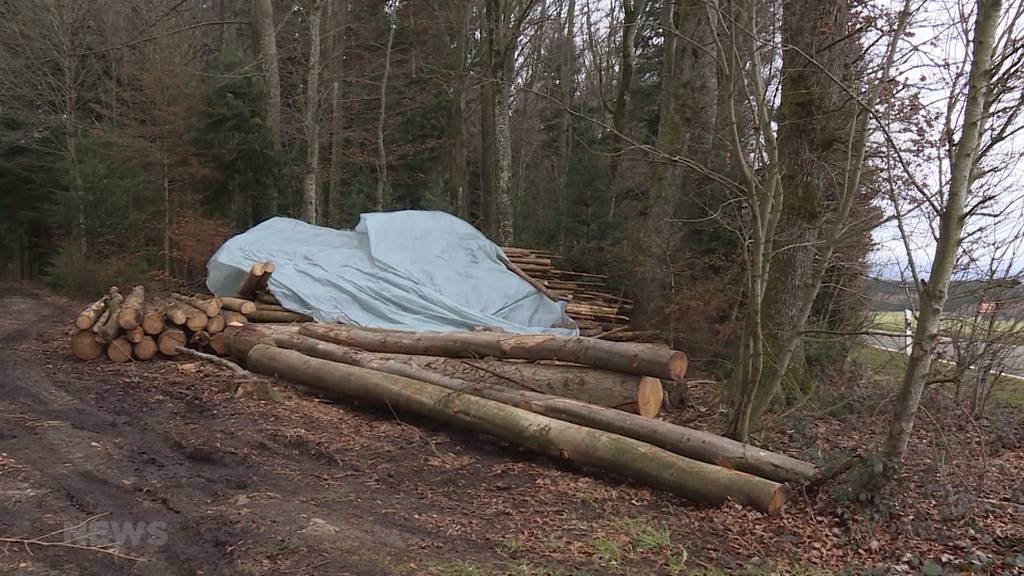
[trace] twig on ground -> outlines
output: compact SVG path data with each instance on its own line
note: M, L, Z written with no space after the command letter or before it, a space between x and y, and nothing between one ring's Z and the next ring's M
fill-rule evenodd
M203 353L183 346L176 346L176 352L200 360L206 361L216 365L230 370L237 375L248 378L255 377L252 373L232 361L210 354Z

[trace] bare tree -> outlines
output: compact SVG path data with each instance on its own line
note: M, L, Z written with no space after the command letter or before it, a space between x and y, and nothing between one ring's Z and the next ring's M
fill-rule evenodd
M894 461L901 461L906 450L934 356L940 323L949 293L950 283L962 242L962 237L967 217L967 198L974 180L979 176L976 171L985 144L982 139L986 124L993 119L989 116L994 94L1008 94L1008 86L993 86L993 55L997 48L997 34L1002 6L1001 0L978 0L974 24L972 45L959 139L952 147L949 177L944 203L938 211L939 228L927 286L918 281L920 309L911 352L898 397L885 447L885 454ZM1004 41L998 47L1008 52L999 54L999 64L1010 65L1008 57L1020 48L1015 42ZM1014 38L1015 18L1002 33L1002 38ZM960 99L955 92L948 96L954 102Z
M258 31L259 43L261 49L263 66L265 73L267 91L266 106L266 120L270 131L272 144L275 152L280 153L282 148L281 135L281 86L273 6L273 0L253 0L252 7L254 24L254 28ZM277 213L277 193L274 189L270 198L272 213Z

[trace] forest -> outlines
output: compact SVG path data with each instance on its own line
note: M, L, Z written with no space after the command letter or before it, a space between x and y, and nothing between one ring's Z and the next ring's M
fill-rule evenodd
M1020 133L1024 122L1024 1L998 0L0 0L0 281L43 285L67 298L94 298L115 285L190 292L203 283L209 257L225 240L277 215L327 227L353 229L364 212L442 210L469 222L498 245L554 253L571 270L607 276L609 290L633 303L633 324L689 357L688 403L707 402L724 436L743 442L773 438L785 417L815 418L872 404L877 430L816 462L851 472L851 499L870 503L931 452L914 453L916 429L929 402L947 402L942 413L971 435L1010 399L1022 405L1017 363L1024 322L1020 281L1024 231Z

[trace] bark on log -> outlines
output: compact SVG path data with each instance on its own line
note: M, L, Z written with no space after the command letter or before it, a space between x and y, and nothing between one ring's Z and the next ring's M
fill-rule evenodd
M106 319L96 332L101 343L109 343L117 338L120 328L118 321L118 317L119 311L124 299L120 293L116 292L109 295L108 304L108 308L104 315Z
M267 310L262 310L258 309L245 315L249 322L285 323L298 322L311 322L312 318L303 314L289 311Z
M263 274L260 276L254 290L256 296L261 292L268 292L268 284L271 277L276 268L273 262L267 261L263 263Z
M114 340L107 346L107 356L112 362L119 363L127 362L133 359L132 353L133 345L126 338L122 337Z
M780 482L808 483L820 476L820 470L812 464L706 432L595 405L525 390L514 390L503 386L483 385L391 360L391 355L379 355L302 336L297 335L274 331L273 338L277 345L296 350L308 355L426 381L433 384L511 404L550 417L629 437L655 445L677 454ZM258 336L249 334L249 342L255 344L260 340Z
M221 332L226 327L226 318L222 315L217 315L208 319L206 324L205 331L211 335Z
M233 297L221 297L222 308L231 311L243 314L245 314L256 310L256 305L253 301L241 298Z
M78 358L85 361L92 360L99 357L103 353L104 349L103 344L97 340L97 336L91 330L83 329L75 332L71 339L71 349L73 354Z
M257 262L252 265L246 277L239 286L236 296L240 298L248 299L254 295L256 288L260 281L260 279L264 274L265 265L261 262Z
M125 299L118 312L118 323L121 328L126 331L131 330L139 326L143 318L142 312L145 298L145 288L141 285L136 285Z
M155 355L158 349L157 345L152 336L146 335L138 342L133 345L133 354L137 360L144 361L152 359Z
M627 411L647 417L657 417L663 402L663 390L661 380L650 376L638 376L583 366L504 361L489 359L457 359L433 356L372 353L375 359L408 364L480 385L519 389L578 400L592 404ZM275 340L279 346L298 350L306 354L326 358L309 347L297 348L292 345L305 340L330 346L338 346L303 336L279 333L274 331Z
M215 296L211 297L191 296L175 293L171 295L178 300L186 304L203 312L208 317L216 316L220 313L221 305L221 300Z
M105 295L85 308L77 317L75 323L76 328L80 330L89 330L98 320L106 309L108 300L108 296Z
M280 301L274 296L268 292L264 291L260 291L256 293L256 301L261 302L267 304L275 304L280 305Z
M481 397L451 393L449 389L411 379L310 357L297 352L257 343L247 354L247 368L258 373L281 376L299 384L417 414L471 430L492 435L508 442L549 456L603 469L629 479L672 492L698 502L720 504L731 498L762 511L771 513L780 510L787 500L788 490L784 485L751 475L693 460L637 440L555 419Z
M211 337L209 345L212 351L219 356L227 355L228 351L224 331L216 334L211 335Z
M378 330L373 331L347 326L310 325L300 328L301 334L370 351L457 357L488 357L530 360L561 360L626 373L679 381L684 377L687 366L687 356L682 352L648 344L620 343L581 337L553 335L512 335L503 333L483 332L422 333Z
M263 310L285 312L293 312L279 304L273 304L267 303L257 300L255 304L256 310Z
M158 338L157 343L160 352L166 356L174 356L178 354L177 349L180 346L184 346L186 342L186 336L183 330L176 328L167 328Z
M164 330L166 322L163 315L157 308L149 308L144 314L141 325L146 335L157 336Z

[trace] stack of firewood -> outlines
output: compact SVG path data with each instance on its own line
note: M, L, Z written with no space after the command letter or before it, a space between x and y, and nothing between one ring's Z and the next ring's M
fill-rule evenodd
M75 332L71 339L71 353L83 360L92 360L105 355L113 362L141 361L150 360L159 353L169 357L179 355L186 346L197 350L208 349L223 354L221 334L225 327L253 322L289 323L310 321L311 317L285 309L267 289L267 282L274 268L271 262L254 264L239 290L238 297L222 297L173 293L168 297L147 299L144 286L135 286L126 297L116 287L84 309L75 319Z
M658 338L656 332L634 330L630 325L629 313L633 305L632 301L608 292L607 276L577 272L556 267L553 262L560 257L543 251L514 247L501 247L504 253L517 272L527 275L537 283L550 297L567 302L566 313L578 323L582 335L617 341L650 341Z

